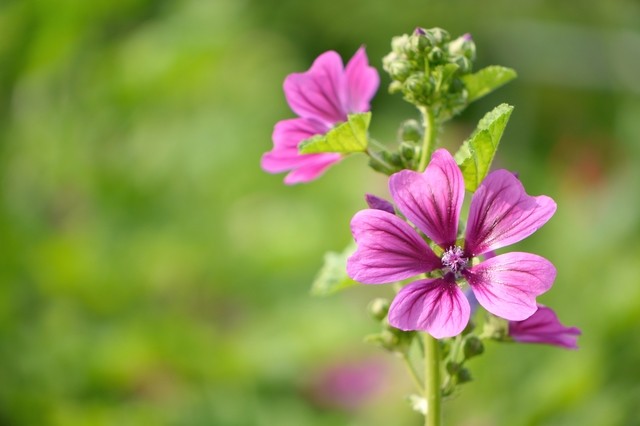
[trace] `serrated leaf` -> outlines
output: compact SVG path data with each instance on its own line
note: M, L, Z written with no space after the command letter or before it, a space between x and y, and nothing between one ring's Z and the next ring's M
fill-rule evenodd
M367 134L371 116L369 111L364 113L352 114L348 116L348 120L333 128L325 134L314 136L301 142L298 150L302 154L324 153L328 152L343 153L364 152L367 148L368 141Z
M324 257L324 261L323 265L317 274L311 288L311 294L315 296L327 296L354 285L358 283L347 276L346 268L347 258L355 252L356 246L352 242L342 253L334 252L327 252Z
M476 129L467 141L465 141L454 157L462 172L464 178L466 190L473 192L476 190L489 171L503 133L513 110L512 106L505 104L501 104L488 113L480 120Z
M475 73L466 75L462 77L463 82L468 92L468 102L470 103L484 96L517 77L517 73L513 69L500 66L489 66L480 70Z

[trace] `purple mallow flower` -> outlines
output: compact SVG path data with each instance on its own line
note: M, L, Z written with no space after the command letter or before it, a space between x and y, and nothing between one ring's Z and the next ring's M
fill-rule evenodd
M552 345L562 347L569 349L577 349L577 338L581 333L580 329L573 327L567 327L562 324L553 310L543 305L538 305L538 310L530 317L522 321L509 321L508 328L508 334L510 338L517 342L524 343L536 343Z
M352 218L351 227L358 249L348 260L347 271L350 277L365 284L380 284L404 280L420 274L439 271L434 278L419 279L403 287L396 296L390 308L388 318L391 325L402 330L423 330L438 338L456 336L466 327L470 316L469 302L457 284L465 279L480 304L493 314L511 321L522 321L536 312L536 297L550 288L556 276L556 269L548 260L533 254L518 252L503 254L475 263L473 258L520 241L533 233L550 219L556 209L555 201L546 196L528 196L519 180L507 170L497 170L488 175L472 197L464 241L457 242L458 222L464 196L464 181L460 170L449 152L440 148L434 154L424 174L404 169L390 177L389 188L398 210L420 231L441 248L441 255L436 255L419 232L398 216L376 209L361 210Z
M300 117L279 121L275 126L272 136L274 148L262 156L261 165L264 170L271 173L290 171L284 180L286 184L292 184L310 181L318 177L331 165L341 160L342 155L337 153L299 154L298 147L300 142L318 134L324 134L336 125L347 120L347 114L366 112L370 110L370 101L379 86L379 77L375 68L369 66L365 50L361 46L344 68L341 57L334 51L325 52L316 59L309 70L303 73L294 73L287 76L284 83L285 96L290 107Z

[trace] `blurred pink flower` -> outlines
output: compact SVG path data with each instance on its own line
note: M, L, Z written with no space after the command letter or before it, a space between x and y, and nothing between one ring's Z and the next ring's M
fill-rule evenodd
M324 134L336 125L347 120L347 114L366 112L370 110L370 101L379 86L379 77L375 68L369 66L365 50L361 46L344 68L341 57L334 51L325 52L316 59L309 70L303 73L294 73L287 76L284 83L285 96L290 107L300 117L280 121L275 125L272 137L274 148L262 156L261 165L264 170L271 173L289 172L283 181L287 184L306 182L316 179L331 165L341 160L342 155L337 153L305 154L298 154L298 146L300 142L318 134Z
M562 347L569 349L577 349L577 338L581 334L581 330L575 327L565 327L559 320L556 314L551 308L538 304L538 310L530 317L522 321L510 321L508 327L508 334L514 341L522 343L536 343L552 345Z
M325 367L316 373L308 389L311 398L318 404L323 406L348 410L355 410L376 397L389 381L389 367L385 361L375 358L339 362Z
M506 170L497 170L488 175L473 195L463 245L458 245L458 222L465 192L463 176L450 153L444 149L438 149L423 174L404 169L389 178L390 192L399 212L444 251L440 257L436 255L418 232L400 217L379 209L361 210L352 219L351 228L358 247L347 263L347 272L352 279L367 284L379 284L399 281L440 269L442 277L417 280L403 287L392 302L388 316L389 324L403 330L423 330L438 338L455 336L464 329L470 319L470 304L456 282L465 278L479 304L494 315L513 321L525 320L537 311L536 297L550 288L556 276L556 268L547 260L531 253L513 252L490 257L473 266L472 258L515 243L529 236L548 221L556 209L556 203L547 196L528 196L518 178Z

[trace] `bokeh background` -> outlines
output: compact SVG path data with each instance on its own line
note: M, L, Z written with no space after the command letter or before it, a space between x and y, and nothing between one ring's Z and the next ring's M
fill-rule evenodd
M362 43L379 71L392 36L412 31L417 26L446 28L453 36L471 32L478 47L478 66L498 64L516 68L520 78L473 105L449 125L443 137L451 148L462 142L485 111L504 101L516 106L495 164L518 171L530 194L547 194L558 200L559 213L540 231L516 247L549 257L560 271L554 288L540 300L556 309L564 323L582 328L579 352L529 345L488 345L483 356L469 363L475 378L446 407L446 424L467 426L514 425L638 425L640 396L640 166L640 3L632 0L584 0L577 3L548 0L359 1L161 0L1 0L0 5L0 425L217 425L221 426L418 425L422 421L405 399L413 390L398 360L362 339L378 328L365 312L371 297L392 290L359 286L327 298L312 298L308 290L326 250L341 250L350 240L349 219L363 205L364 192L386 196L385 180L370 172L363 157L350 157L314 183L285 188L281 176L267 175L258 168L261 154L270 149L273 123L292 116L280 88L287 73L306 70L317 55L332 48L348 59ZM382 74L382 87L373 102L372 132L378 140L393 141L400 120L417 116L410 106L385 91L389 78Z

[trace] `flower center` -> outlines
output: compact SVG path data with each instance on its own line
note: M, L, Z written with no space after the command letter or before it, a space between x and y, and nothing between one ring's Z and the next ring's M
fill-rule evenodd
M464 257L464 253L460 246L452 246L443 253L441 260L444 267L449 269L451 272L456 273L466 268L469 262L469 258Z

